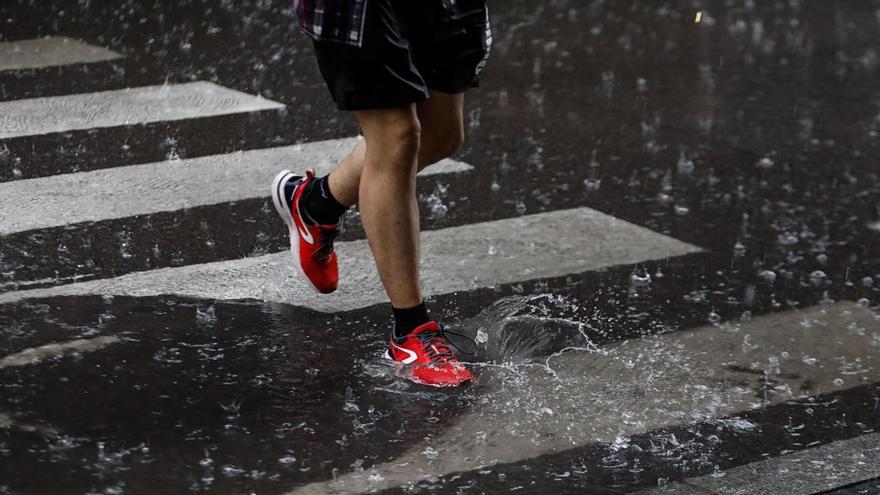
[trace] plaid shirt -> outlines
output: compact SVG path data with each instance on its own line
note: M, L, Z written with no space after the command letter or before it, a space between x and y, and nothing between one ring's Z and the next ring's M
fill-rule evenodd
M360 47L362 43L364 16L367 0L293 0L293 7L301 29L316 40L339 42Z

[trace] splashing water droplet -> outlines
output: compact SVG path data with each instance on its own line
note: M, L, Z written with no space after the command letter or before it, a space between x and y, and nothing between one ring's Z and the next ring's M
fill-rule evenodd
M630 281L632 286L639 287L644 287L650 285L651 281L651 275L646 272L633 271L630 276Z

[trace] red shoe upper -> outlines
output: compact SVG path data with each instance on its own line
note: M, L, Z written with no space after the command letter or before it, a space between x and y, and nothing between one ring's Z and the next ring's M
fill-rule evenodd
M291 202L291 212L296 229L291 232L292 241L298 239L298 250L294 253L301 272L311 284L316 291L323 293L330 293L336 290L338 283L338 262L336 254L333 248L333 243L339 231L339 225L315 225L305 221L304 216L299 207L301 197L309 182L314 179L314 170L308 169L305 180L295 189Z
M390 355L393 360L410 366L413 380L419 383L435 386L446 387L457 386L473 380L474 376L458 359L445 334L435 321L430 321L418 327L408 335L403 343L398 343L392 338L390 342Z

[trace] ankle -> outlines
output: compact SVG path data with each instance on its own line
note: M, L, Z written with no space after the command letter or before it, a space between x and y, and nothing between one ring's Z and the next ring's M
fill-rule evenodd
M392 333L392 337L396 340L402 340L414 330L420 326L430 321L430 319L425 303L423 302L418 305L408 308L392 308L394 319L394 325Z
M301 198L301 207L309 218L318 224L325 225L333 225L337 224L348 209L348 207L338 202L331 192L329 184L328 175L321 178L312 180L308 185Z

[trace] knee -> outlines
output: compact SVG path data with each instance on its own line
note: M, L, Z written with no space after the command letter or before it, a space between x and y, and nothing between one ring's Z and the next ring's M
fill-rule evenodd
M425 133L422 138L422 151L421 155L425 166L449 157L456 153L462 145L465 138L463 125L454 125L446 128L439 132Z
M421 127L418 119L412 119L398 122L387 127L382 144L384 153L398 160L408 163L413 163L418 155L421 144Z

